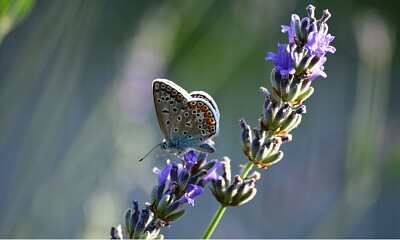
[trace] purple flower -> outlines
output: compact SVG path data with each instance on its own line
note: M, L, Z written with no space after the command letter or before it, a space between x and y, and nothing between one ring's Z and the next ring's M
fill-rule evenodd
M311 81L313 80L319 76L321 76L325 78L327 77L327 74L324 72L324 68L323 64L325 63L327 59L326 57L321 57L317 63L316 63L312 69L312 71L311 76L307 79Z
M268 52L268 57L265 58L265 60L272 60L274 64L275 69L283 76L287 76L290 74L294 74L295 72L294 65L295 61L293 56L292 53L286 51L286 44L279 44L278 47L278 54L273 54L275 53Z
M172 166L172 163L171 165L170 160L167 160L167 164L163 171L155 167L153 168L153 172L158 175L158 186L163 186L169 178Z
M204 191L205 190L201 187L196 185L190 184L189 183L187 190L187 191L178 201L182 204L187 202L193 206L194 206L195 201L194 198L199 195L201 195Z
M223 166L223 163L217 160L213 160L215 161L215 165L210 169L208 170L206 175L203 178L203 183L204 185L210 181L213 180L219 180L223 178L221 176L217 174L217 170Z
M287 32L288 34L289 43L294 43L294 41L296 34L296 24L299 24L300 20L300 17L296 14L292 14L291 19L290 26L281 25L282 29L281 31L284 33Z
M306 45L303 47L309 51L308 54L311 55L315 55L319 58L323 56L328 52L334 53L336 50L334 47L329 45L333 40L335 37L330 34L325 34L317 32L311 32L308 36L308 41Z
M189 170L193 165L197 163L197 157L194 152L195 151L191 150L186 154L185 153L184 158L186 165L186 169L188 169Z

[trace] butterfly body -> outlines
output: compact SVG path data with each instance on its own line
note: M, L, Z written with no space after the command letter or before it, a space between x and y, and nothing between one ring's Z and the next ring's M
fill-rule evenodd
M190 93L171 81L164 79L157 79L153 81L153 97L156 112L161 131L165 138L160 147L172 153L180 154L190 149L194 149L199 151L211 153L215 151L211 138L217 135L219 131L219 119L220 115L216 104L210 95L202 91L197 91Z

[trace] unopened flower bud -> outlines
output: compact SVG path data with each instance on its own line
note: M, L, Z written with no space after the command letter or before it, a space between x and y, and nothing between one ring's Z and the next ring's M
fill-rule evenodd
M300 107L296 109L296 113L299 114L307 113L306 112L306 106L305 105L301 105Z
M315 7L312 5L308 5L306 8L307 14L308 12L308 17L311 19L315 19Z
M168 221L168 222L177 220L182 217L185 213L185 210L184 209L175 213L173 213L165 217L166 221Z
M259 172L255 171L254 172L247 176L245 179L253 179L257 181L258 180L261 178L261 174Z
M258 129L259 128L255 128L253 129L254 137L252 141L250 152L251 152L251 157L254 158L259 150L261 142L262 134L262 130Z
M182 189L186 189L187 186L190 179L190 174L188 172L184 171L182 171L179 176L178 187L179 187L179 191L182 191Z
M276 163L282 159L283 155L284 155L282 151L279 151L275 153L270 155L261 162L260 163L261 168L267 168L267 167Z
M254 185L255 180L253 179L249 180L241 181L239 184L236 195L232 198L230 205L231 206L237 206L242 205L249 201L255 196L256 192L255 187L255 183Z
M260 87L260 92L267 98L271 97L270 96L270 93L269 92L266 88L262 87Z
M283 77L281 81L280 82L280 96L284 102L285 101L286 101L287 96L289 93L290 87L290 83L288 77Z
M231 180L231 164L230 166L231 159L229 157L225 156L222 160L221 162L223 163L223 174L222 176L225 181L226 184L229 185Z
M280 137L282 141L282 143L292 141L292 135L290 134L286 134L282 136L280 136Z
M111 230L111 239L122 239L120 240L124 239L123 234L122 228L121 225L116 226L118 227L112 227Z
M141 211L141 212L139 220L136 225L135 227L134 234L134 238L137 239L141 237L144 232L146 225L146 224L148 220L150 215L149 214L149 210L150 209L146 208Z
M283 131L288 132L292 131L295 128L299 125L302 119L302 115L298 114L294 112L292 113L294 114L290 116L295 118L290 118L291 121L290 122L288 121L286 125L285 123L285 128L282 128Z
M269 150L265 144L263 144L260 148L258 152L257 153L257 154L254 159L254 162L259 162L261 161L268 156L270 148Z
M328 21L327 20L331 17L330 11L329 13L328 9L327 9L323 11L323 14L320 20L320 21L324 23Z
M241 120L240 118L240 124L242 128L242 132L241 136L243 151L245 154L245 155L249 157L250 155L251 139L252 139L250 126L246 124L246 123L243 117Z
M297 102L301 102L300 103L305 101L307 99L313 94L314 90L314 88L313 87L309 87L308 89L301 93L297 99L296 98Z
M160 213L163 212L164 210L170 202L171 198L171 197L169 194L165 194L161 199L158 204L156 209L158 210L156 211Z
M129 217L128 223L126 229L130 237L132 237L134 233L136 226L139 220L140 214L139 208L138 206L138 202L136 201L133 202L134 207L134 211L132 212L131 210L130 214L131 213ZM128 216L126 215L125 217L127 218Z

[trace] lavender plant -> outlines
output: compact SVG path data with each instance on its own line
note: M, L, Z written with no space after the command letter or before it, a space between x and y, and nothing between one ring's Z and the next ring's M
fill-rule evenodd
M176 164L167 160L166 167L162 170L156 168L152 171L158 176L158 184L153 189L150 201L141 212L135 200L133 211L129 208L125 215L125 225L111 229L111 238L144 238L148 239L163 238L160 230L183 216L186 211L181 207L186 203L194 205L194 198L203 193L205 187L208 183L216 200L220 203L220 207L202 238L206 239L210 237L227 208L242 205L253 199L257 192L255 185L256 181L260 179L261 174L255 171L250 174L252 168L266 169L281 160L283 156L280 146L284 143L293 140L290 132L300 124L303 115L307 110L303 102L313 94L314 88L310 85L318 76L327 77L323 66L327 59L325 55L329 52L333 53L337 50L329 44L335 39L328 31L327 21L331 15L326 9L320 19L314 18L315 7L310 4L306 9L308 16L302 19L297 15L293 13L289 26L282 26L282 32L288 32L288 44L278 44L278 54L269 52L265 60L272 61L274 65L270 77L272 87L271 92L261 86L260 91L265 97L262 115L259 119L259 126L252 129L243 118L239 121L242 131L241 136L243 151L249 161L241 170L240 174L235 175L232 180L230 165L231 159L225 157L220 161L216 159L206 162L207 154L200 152L190 151L183 155L182 163ZM218 169L222 169L222 174L218 174Z

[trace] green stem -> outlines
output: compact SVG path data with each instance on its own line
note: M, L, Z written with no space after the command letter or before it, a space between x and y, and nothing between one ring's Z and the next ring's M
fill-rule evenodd
M208 228L203 237L203 239L209 239L211 236L213 232L218 224L224 213L227 207L228 206L224 206L222 204L216 213Z
M253 163L252 162L248 162L246 166L240 176L243 180L246 176L247 176L249 172L252 168L253 167Z
M214 231L219 222L223 215L227 207L228 206L221 205L220 207L214 216L214 217L211 222L203 237L203 239L209 239ZM251 162L249 162L243 170L243 171L240 176L242 179L245 178L252 168L253 167L253 163Z

